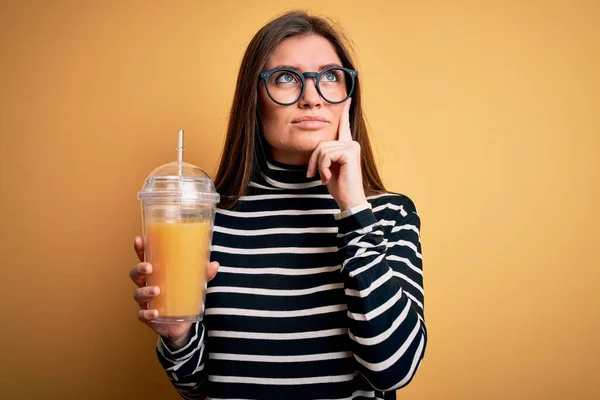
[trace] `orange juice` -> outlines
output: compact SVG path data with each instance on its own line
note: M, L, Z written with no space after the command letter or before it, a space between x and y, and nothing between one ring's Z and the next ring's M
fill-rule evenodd
M159 318L174 318L197 317L200 313L204 296L206 280L206 269L209 253L208 249L211 231L211 221L171 222L163 222L147 221L146 230L147 261L153 265L153 271L148 280L148 285L160 287L160 294L150 302L149 308L159 310Z

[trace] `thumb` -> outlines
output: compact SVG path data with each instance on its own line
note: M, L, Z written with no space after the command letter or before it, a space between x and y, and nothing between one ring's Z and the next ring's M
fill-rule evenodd
M216 261L212 261L214 262L210 262L208 265L207 273L208 281L211 281L216 275L218 271L219 265L220 264Z

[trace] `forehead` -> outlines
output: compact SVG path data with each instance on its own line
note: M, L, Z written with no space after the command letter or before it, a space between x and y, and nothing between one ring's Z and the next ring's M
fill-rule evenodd
M335 51L333 46L328 40L321 36L317 35L302 35L288 38L279 43L267 60L266 69L273 69L283 65L288 66L292 66L302 72L311 71L318 71L324 66L332 64L342 65L341 60Z

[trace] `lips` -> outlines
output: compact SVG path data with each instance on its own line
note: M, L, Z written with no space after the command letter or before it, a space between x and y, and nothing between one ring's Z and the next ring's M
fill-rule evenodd
M309 121L313 121L328 122L327 119L324 118L319 116L305 116L293 120L292 123L299 123Z
M295 127L305 130L316 130L324 128L329 122L325 118L317 116L305 116L293 120L292 123Z

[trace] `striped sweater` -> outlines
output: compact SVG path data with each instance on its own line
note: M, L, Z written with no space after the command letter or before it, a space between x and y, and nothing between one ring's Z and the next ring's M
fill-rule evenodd
M427 338L424 316L424 301L419 217L412 201L404 195L389 193L369 197L367 204L342 212L318 177L310 179L305 178L306 168L285 165L270 161L266 173L252 182L234 210L217 209L211 257L220 263L219 274L208 284L204 322L192 325L192 335L188 344L176 351L162 337L158 340L157 355L174 387L185 399L313 399L395 399L395 390L409 383L423 359Z

